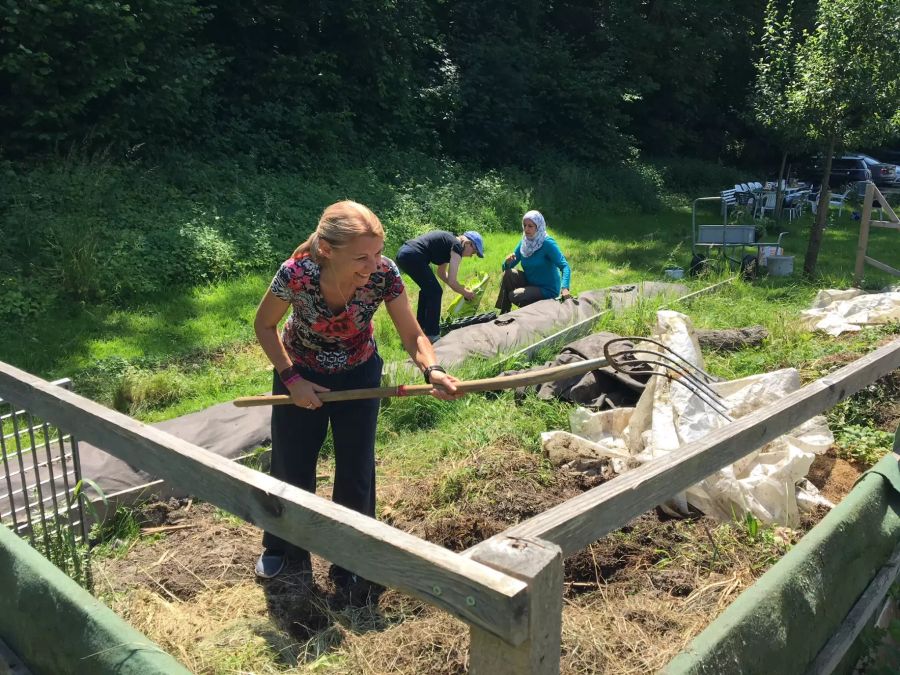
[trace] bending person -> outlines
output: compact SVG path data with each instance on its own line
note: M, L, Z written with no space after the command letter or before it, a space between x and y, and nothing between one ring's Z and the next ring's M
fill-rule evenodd
M571 271L567 261L554 239L547 234L545 221L540 212L531 209L523 217L523 237L513 253L506 257L503 265L504 273L496 305L501 313L509 312L513 305L523 307L539 300L558 297L569 297ZM520 262L522 267L521 271L514 268Z
M273 394L289 394L295 404L275 406L272 411L271 434L272 440L271 475L308 491L315 492L317 459L330 425L334 443L335 472L332 501L371 517L375 517L375 437L379 406L378 399L324 403L317 396L323 391L379 387L383 364L373 337L372 317L383 302L405 348L422 371L427 382L436 385L432 395L445 400L457 398L456 380L437 365L432 347L413 316L400 273L394 263L383 256L384 230L378 218L365 206L348 200L329 205L322 215L315 232L280 267L257 310L254 327L261 346L274 367ZM281 572L290 558L299 565L299 573L311 575L310 553L266 531L255 571L260 578L272 578ZM357 579L352 573L333 565L330 572L336 584L349 588ZM277 325L289 309L291 313L279 337Z
M445 284L468 300L474 299L474 293L461 285L458 280L459 267L462 258L477 255L484 258L483 238L477 231L468 231L457 237L450 232L436 230L407 241L400 248L396 257L397 264L420 288L416 314L419 325L433 343L439 336L441 305L443 290L437 279L440 278ZM436 265L437 278L431 269L432 264Z

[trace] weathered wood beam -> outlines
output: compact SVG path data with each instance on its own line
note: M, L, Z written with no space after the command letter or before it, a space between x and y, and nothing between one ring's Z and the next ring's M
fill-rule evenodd
M542 539L559 545L566 556L576 552L635 517L801 424L887 374L900 367L900 337L852 363L704 437L643 465L519 524L465 551L466 555L476 556L498 538Z
M695 331L701 347L713 348L719 350L732 351L751 346L760 346L769 335L767 329L762 325L728 329L699 329Z
M35 376L0 361L0 395L56 426L73 432L77 437L190 493L378 583L398 589L438 607L516 646L528 639L528 585L518 579L256 471L51 384Z
M857 245L857 249L854 270L854 285L859 286L864 275L864 267L867 251L869 234L875 187L873 183L869 182L866 186L860 224L860 228Z
M558 675L560 666L563 583L563 559L560 547L545 541L510 538L500 538L480 549L473 559L516 577L529 585L529 637L520 645L514 647L478 627L471 627L469 672L474 675Z
M892 267L884 263L874 259L869 256L865 256L865 262L874 267L882 271L886 272L895 276L900 276L900 270Z

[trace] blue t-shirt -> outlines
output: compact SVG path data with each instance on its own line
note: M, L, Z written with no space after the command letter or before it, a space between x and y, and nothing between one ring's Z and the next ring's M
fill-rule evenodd
M547 236L541 247L529 257L521 257L521 241L514 251L515 261L508 265L504 263L504 269L510 268L520 263L525 274L528 285L540 287L544 298L554 298L560 295L561 288L569 288L571 272L568 262L553 237Z

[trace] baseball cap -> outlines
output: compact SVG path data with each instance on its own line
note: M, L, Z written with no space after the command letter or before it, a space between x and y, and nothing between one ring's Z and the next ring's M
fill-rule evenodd
M480 258L484 258L484 248L482 236L476 231L466 231L463 235L473 243L476 253Z

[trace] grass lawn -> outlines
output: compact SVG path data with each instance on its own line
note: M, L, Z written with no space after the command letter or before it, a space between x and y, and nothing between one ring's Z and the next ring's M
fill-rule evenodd
M270 279L270 273L259 273L188 289L175 289L168 295L127 306L68 304L27 325L0 325L0 359L46 378L73 377L77 390L94 399L129 412L142 419L155 420L183 414L235 396L262 391L268 386L267 361L256 346L251 325L255 308ZM604 213L568 220L550 220L551 230L573 267L573 292L647 279L662 278L662 270L671 263L686 266L690 258L690 212L683 209L652 214L626 215ZM827 231L820 258L818 283L810 284L795 277L763 280L741 290L723 291L694 305L690 315L700 327L722 327L762 323L775 335L787 336L795 313L807 306L818 288L850 285L858 227L846 211ZM520 239L516 223L510 223L509 232L492 233L486 237L486 257L465 259L461 272L463 280L488 273L490 277L483 308L492 303L499 278L500 263ZM376 336L386 362L405 357L384 310L376 316ZM795 270L801 268L809 216L787 226L786 252L796 255ZM900 239L890 230L873 230L869 251L883 251L882 258L891 260L890 251L900 252ZM867 268L866 286L877 287L890 283L889 275ZM413 303L418 289L411 282L408 286ZM698 289L708 282L701 280L690 283ZM445 304L455 295L447 292ZM778 362L774 354L767 362Z
M141 538L136 514L123 514L95 555L99 594L122 615L197 672L381 672L457 672L465 661L465 627L443 614L391 590L376 608L353 609L337 604L328 592L326 562L314 559L318 591L311 596L299 596L289 581L263 589L252 580L251 566L259 545L259 531L210 505L180 506L170 520L189 519L193 529ZM166 419L268 388L271 374L251 331L255 307L279 261L273 259L270 270L171 293L133 306L70 306L57 309L50 320L0 326L0 358L49 379L69 375L80 392L146 421ZM567 560L563 671L569 672L655 671L814 524L812 520L786 539L773 528L707 521L661 522L650 512ZM530 515L536 499L542 509L592 486L555 471L540 456L540 432L568 427L569 405L505 392L495 396L470 396L449 404L426 397L388 400L383 404L377 439L380 518L455 550ZM872 329L834 339L800 330L796 319L820 288L850 285L858 225L846 213L829 225L820 257L820 278L813 284L794 277L732 282L679 308L699 327L721 328L763 324L771 335L764 345L728 354L706 354L708 369L728 378L793 366L809 381L896 335L896 327ZM573 266L573 292L662 277L664 267L690 261L690 211L676 208L656 214L628 215L607 212L568 219L548 217L552 232ZM853 477L887 451L888 428L900 418L900 410L884 408L900 394L900 377L838 405L828 416L838 437L836 461ZM486 259L465 259L462 278L491 274L486 300L493 301L501 262L519 240L518 223L486 237ZM598 328L624 334L648 334L661 299L601 318ZM405 358L383 309L376 317L376 336L386 361ZM785 245L800 270L810 216L789 226ZM894 231L874 231L869 249L888 262L900 251L900 239ZM327 444L320 467L322 494L329 495L332 464ZM488 364L469 363L456 372L465 378L493 374ZM865 279L869 289L889 284L888 276L874 272ZM717 278L686 279L696 290ZM157 592L162 585L178 599ZM158 566L163 557L179 563Z

